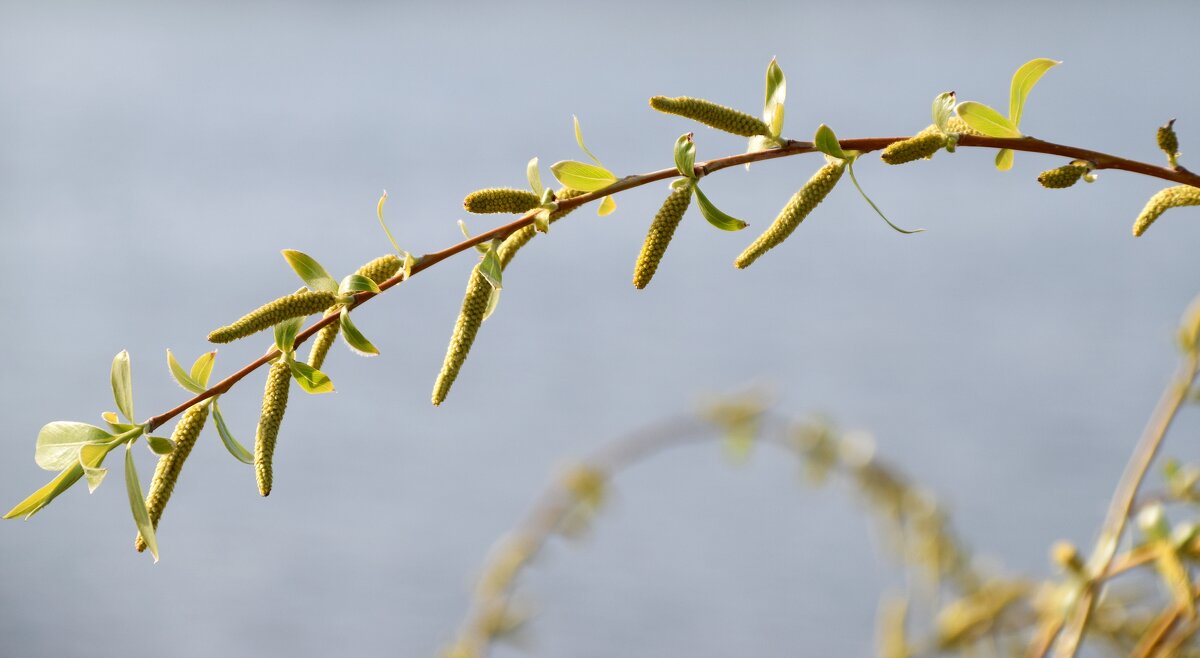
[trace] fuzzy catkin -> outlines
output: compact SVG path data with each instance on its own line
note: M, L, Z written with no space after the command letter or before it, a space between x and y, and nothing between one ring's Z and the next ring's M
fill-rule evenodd
M170 498L184 463L192 450L208 418L210 405L207 401L194 405L187 409L173 431L171 438L175 445L174 449L169 453L160 457L150 484L145 503L147 508L152 526L156 528ZM147 545L140 532L135 539L135 547L138 552L143 552Z
M783 242L830 192L841 178L846 166L844 162L827 164L817 171L789 201L768 229L738 256L734 263L737 268L744 269L769 250Z
M401 259L394 254L387 254L368 262L356 270L355 274L363 276L370 279L376 284L380 284L394 276L399 272L403 263Z
M279 298L247 314L232 324L213 331L208 336L209 341L215 343L227 343L245 337L272 327L281 322L293 318L306 316L326 310L336 302L336 294L332 292L318 291L303 291Z
M945 147L948 141L948 136L935 125L931 125L912 137L892 143L881 152L880 157L886 164L897 165L925 158L931 158L936 152Z
M320 329L316 335L312 343L307 361L308 365L319 370L322 366L328 353L340 332L340 322L334 321Z
M962 119L956 116L948 117L947 124L947 132L968 135L979 136L983 134L973 128Z
M517 214L526 212L540 205L540 198L531 191L512 188L488 188L472 192L464 198L463 205L466 211L475 214L504 213L512 213Z
M1175 161L1179 154L1179 145L1177 136L1173 128L1174 118L1171 121L1157 129L1156 134L1156 139L1158 147L1166 154L1171 165L1175 166Z
M675 232L688 208L692 197L692 185L690 182L673 190L657 212L651 224L636 263L632 282L636 288L643 289L648 285L655 273Z
M491 285L476 266L471 273L460 311L450 340L442 367L435 382L431 398L433 405L440 405L446 398L466 359L483 320L491 293ZM496 250L502 270L507 267L520 249L536 236L536 228L530 224L510 234ZM563 200L581 196L584 192L562 187L556 194L556 199ZM575 208L568 208L552 212L548 221L553 223L571 213Z
M672 98L660 96L650 98L650 106L657 111L682 116L719 130L746 137L759 135L770 136L769 126L761 120L751 115L706 100L682 96Z
M1140 236L1167 210L1175 207L1200 205L1200 188L1187 185L1180 185L1161 190L1150 199L1133 225L1133 235L1136 237Z
M269 370L265 387L261 415L256 434L254 461L257 484L261 496L269 496L273 482L272 462L281 422L286 408L290 386L291 374L289 364L281 358L273 364Z
M1042 172L1038 177L1038 182L1044 187L1054 189L1058 189L1067 188L1073 186L1090 168L1085 165L1069 164L1060 167Z

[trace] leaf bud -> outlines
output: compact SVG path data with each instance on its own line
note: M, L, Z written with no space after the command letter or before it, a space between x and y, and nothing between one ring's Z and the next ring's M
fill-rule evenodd
M1156 139L1158 147L1166 154L1169 163L1171 167L1176 167L1179 154L1179 145L1177 136L1173 128L1175 119L1171 119L1168 123L1158 128L1156 134Z

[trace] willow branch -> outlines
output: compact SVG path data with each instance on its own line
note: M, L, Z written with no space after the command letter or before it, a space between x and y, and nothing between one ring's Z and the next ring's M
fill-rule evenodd
M1153 165L1091 150L1048 142L1029 137L1017 138L1001 138L961 135L957 146L1007 149L1086 160L1092 163L1095 169L1115 169L1184 184L1200 187L1200 176L1180 167L1174 168ZM474 236L444 249L422 256L412 268L409 276L417 274L453 256L494 239L501 239L518 230L533 223L537 211L533 210L511 222ZM786 140L779 148L718 158L695 164L695 175L700 177L735 166L816 152L813 143L804 141ZM263 355L209 388L175 407L150 419L147 431L153 431L195 404L227 392L242 379L280 354L276 348L271 348ZM574 208L608 196L651 183L676 177L680 174L674 167L626 177L601 190L557 202L560 209ZM843 149L865 153L878 150L907 137L876 137L839 140ZM336 313L320 319L297 336L294 346L299 346L322 328L338 319ZM354 295L352 310L373 298L380 293L361 292ZM405 280L404 273L378 284L382 293Z

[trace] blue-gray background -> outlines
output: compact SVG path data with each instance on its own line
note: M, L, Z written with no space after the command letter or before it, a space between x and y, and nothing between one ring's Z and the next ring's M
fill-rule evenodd
M470 263L460 258L427 272L355 315L384 355L369 362L339 349L327 363L338 393L294 400L282 432L274 496L258 498L250 469L231 460L210 430L193 455L161 528L162 563L131 552L133 529L119 475L93 495L73 489L32 521L0 524L0 653L13 656L432 655L451 635L467 604L468 584L492 540L516 519L559 462L663 416L692 410L700 396L770 381L787 413L819 411L876 434L882 452L948 500L964 537L1017 572L1044 573L1046 547L1059 537L1089 543L1121 466L1173 363L1172 327L1200 286L1197 212L1175 210L1140 241L1128 236L1134 215L1162 182L1106 171L1097 184L1059 192L1040 189L1033 178L1058 160L1020 153L1012 173L995 173L989 152L968 152L896 169L866 158L858 176L897 223L931 229L910 238L890 232L848 186L840 187L788 243L743 273L729 263L819 163L811 156L723 172L704 183L710 196L754 227L728 235L689 215L650 290L629 286L633 260L665 186L624 193L615 216L579 212L524 252L506 278L506 292L446 405L427 403ZM647 96L692 94L755 111L767 61L777 55L790 81L786 135L804 139L823 121L844 137L903 134L927 125L929 100L944 89L1004 108L1011 71L1033 56L1065 60L1032 94L1022 127L1034 135L1158 162L1152 130L1175 115L1187 157L1200 141L1198 8L1193 3L1041 5L998 10L930 3L681 3L410 6L406 3L6 3L0 7L0 338L4 349L1 502L10 506L49 479L31 460L38 427L56 418L91 421L112 405L106 378L113 353L132 351L139 413L154 414L184 398L165 373L164 349L194 359L208 330L297 285L278 249L301 248L339 275L388 249L373 216L376 197L389 189L388 217L403 246L420 253L457 241L462 194L485 185L523 185L525 161L577 158L570 117L579 114L592 149L619 175L667 167L674 138L694 126L648 110ZM541 656L863 655L869 652L877 593L898 583L846 492L799 487L792 463L767 450L735 469L711 446L677 451L630 471L588 542L553 546L527 582L540 607L527 652ZM262 378L256 375L224 400L236 434L251 442ZM702 128L697 131L700 158L736 153L745 142ZM221 349L218 376L259 355L263 340ZM1194 455L1195 411L1180 423L1170 453Z

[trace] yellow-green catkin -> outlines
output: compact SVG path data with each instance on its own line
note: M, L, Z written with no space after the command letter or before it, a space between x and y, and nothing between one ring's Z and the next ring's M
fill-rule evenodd
M307 361L308 365L319 370L322 366L327 355L333 344L335 343L340 331L340 322L334 321L318 331L312 343Z
M209 414L209 402L203 402L188 408L174 429L171 438L175 445L174 449L169 453L160 457L150 484L145 503L148 510L151 523L155 529L170 498L184 463L192 450L204 426ZM140 532L135 541L135 547L138 552L143 552L147 546Z
M531 191L512 188L488 188L475 191L466 196L463 202L464 209L468 212L475 214L502 213L512 213L517 214L526 212L540 205L540 198Z
M692 196L692 185L689 183L674 189L661 206L651 224L636 263L633 278L634 286L639 289L646 288L654 275L677 228L690 204Z
M1179 153L1179 145L1177 136L1173 128L1175 120L1173 119L1166 124L1157 129L1156 138L1158 147L1166 154L1170 165L1173 167L1177 166L1177 160Z
M650 106L657 111L682 116L719 130L746 137L759 135L770 136L770 129L766 123L754 116L706 100L687 97L670 97L656 96L650 99Z
M1151 197L1133 225L1133 235L1136 237L1140 236L1167 210L1175 207L1200 205L1200 188L1187 185L1180 185L1161 190Z
M1060 167L1042 172L1038 177L1038 181L1043 187L1055 189L1060 189L1070 187L1080 180L1089 170L1088 165L1073 164L1069 164Z
M945 147L948 141L948 136L935 125L931 125L912 137L892 143L882 151L880 157L885 163L895 165L901 164L924 158L931 158L936 152Z
M258 488L261 496L269 496L273 482L272 462L281 422L286 408L290 386L291 376L289 364L281 358L273 364L269 370L265 387L261 414L256 436L254 462Z
M272 327L282 321L297 317L306 316L323 311L333 305L336 300L336 294L332 292L318 291L303 291L279 298L247 314L232 324L213 331L208 336L209 341L215 343L227 343L245 337Z
M466 359L486 313L491 291L491 285L475 266L471 273L460 311L450 340L442 367L435 382L431 398L434 405L440 405L446 398ZM496 251L502 270L507 267L520 249L536 236L536 229L532 224L514 232L503 241ZM563 187L556 193L556 199L563 200L573 198L586 193ZM552 212L548 221L553 223L571 213L575 208L568 208Z
M827 163L811 177L799 191L787 203L770 227L737 257L734 263L737 268L744 269L769 250L783 242L830 192L841 178L846 166L844 162Z
M961 134L978 136L982 134L973 128L962 119L956 116L952 116L947 121L947 132Z
M387 254L368 262L356 270L355 274L370 278L375 284L380 284L396 275L400 270L404 262L395 254Z

